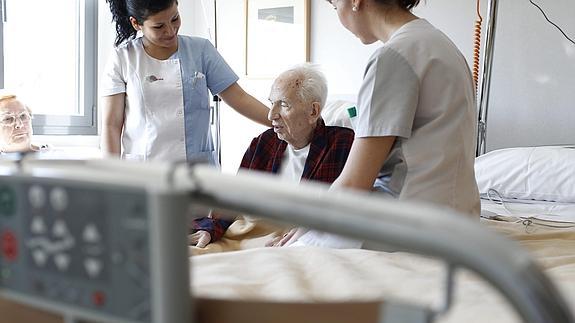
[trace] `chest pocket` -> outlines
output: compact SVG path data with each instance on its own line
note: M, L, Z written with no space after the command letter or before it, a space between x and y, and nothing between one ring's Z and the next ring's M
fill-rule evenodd
M210 109L209 104L209 99L206 75L199 71L195 71L184 77L184 88L189 91L189 98L191 103L190 107L191 109L208 110Z

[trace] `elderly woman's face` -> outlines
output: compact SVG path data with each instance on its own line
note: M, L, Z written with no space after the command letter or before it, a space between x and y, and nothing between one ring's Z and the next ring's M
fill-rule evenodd
M6 100L0 101L0 149L5 152L24 151L29 150L30 148L32 133L31 117L29 112L25 106L21 102L16 99L8 99Z
M269 98L271 104L271 108L268 115L268 119L272 122L273 129L279 139L283 140L297 149L305 147L311 141L311 137L317 121L317 117L312 114L312 103L302 102L297 95L301 82L298 78L288 74L289 75L283 75L277 78L272 86Z

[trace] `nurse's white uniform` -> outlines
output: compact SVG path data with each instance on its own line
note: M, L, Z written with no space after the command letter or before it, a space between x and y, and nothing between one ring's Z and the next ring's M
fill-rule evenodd
M207 40L195 37L179 36L178 52L166 60L159 60L149 56L145 51L140 37L120 45L114 49L102 78L100 91L103 96L126 93L125 119L122 137L122 158L137 160L160 160L167 161L198 160L217 164L209 124L209 96L208 89L215 95L224 90L239 79Z

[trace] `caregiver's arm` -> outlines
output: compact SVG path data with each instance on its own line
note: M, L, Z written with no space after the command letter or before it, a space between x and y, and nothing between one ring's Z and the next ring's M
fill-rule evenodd
M380 170L388 156L396 137L391 135L390 137L374 137L356 138L353 143L350 153L343 170L341 174L331 186L332 189L343 187L365 190L371 190Z
M105 156L110 156L119 157L121 152L121 135L124 124L125 102L125 93L120 93L115 95L102 97L103 118L102 135L102 150Z
M234 83L219 94L225 103L244 116L256 122L266 126L271 127L271 122L268 117L269 108L246 92L236 83Z

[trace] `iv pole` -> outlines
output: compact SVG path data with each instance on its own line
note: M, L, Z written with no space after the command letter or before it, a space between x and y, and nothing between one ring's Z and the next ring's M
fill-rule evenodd
M478 126L477 141L476 156L480 156L486 152L486 144L487 118L489 102L489 95L491 83L494 47L498 7L498 0L490 0L488 8L487 27L485 49L483 53L481 68L482 72L479 83L481 84L478 100Z
M213 100L214 104L212 114L212 124L215 129L215 136L214 140L215 150L217 157L218 165L222 166L221 165L221 145L220 110L220 104L221 100L218 95L214 95ZM217 0L213 0L214 16L214 47L218 50L218 35L217 12Z

